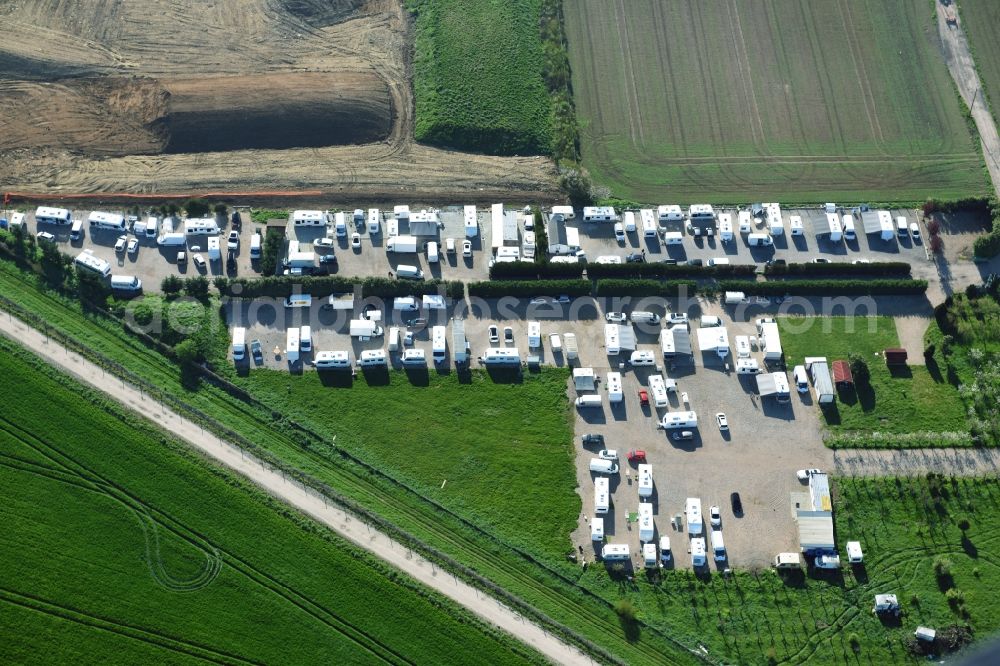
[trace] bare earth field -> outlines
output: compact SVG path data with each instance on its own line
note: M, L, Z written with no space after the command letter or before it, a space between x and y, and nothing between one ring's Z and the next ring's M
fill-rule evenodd
M417 199L490 198L504 192L521 192L528 198L550 199L556 191L552 163L542 158L497 158L418 147L412 140L412 94L408 81L407 16L398 0L221 0L212 4L185 0L149 0L138 4L100 1L25 0L0 6L5 38L0 43L0 150L7 191L46 194L312 190L319 194L352 193L364 198L408 196Z

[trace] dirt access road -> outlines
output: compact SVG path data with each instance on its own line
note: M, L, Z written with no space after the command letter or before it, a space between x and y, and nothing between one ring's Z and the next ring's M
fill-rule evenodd
M1000 138L992 115L986 103L968 42L960 21L955 24L949 24L946 19L945 6L937 1L938 27L944 59L964 101L969 107L981 138L984 155L996 195L1000 197Z
M139 410L135 407L155 402L136 388L106 373L97 366L49 339L45 335L16 318L4 315L0 320L0 333L18 342L50 364L88 384L145 418L151 417L156 424L189 444L216 462L242 475L280 500L309 516L341 536L403 571L414 579L460 604L487 622L503 630L537 650L556 664L592 664L592 660L501 603L442 570L390 538L326 502L323 498L285 478L280 471L271 469L233 445L205 432L201 427L160 405L152 409Z
M401 0L151 0L129 3L94 0L21 0L0 5L4 39L0 41L0 157L4 164L4 191L42 194L243 192L316 190L336 201L395 201L430 202L496 199L546 201L558 198L554 165L545 157L502 158L432 149L414 144L409 19Z

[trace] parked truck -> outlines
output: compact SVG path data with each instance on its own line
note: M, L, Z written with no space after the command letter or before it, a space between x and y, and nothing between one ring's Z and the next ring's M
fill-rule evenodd
M410 235L390 237L386 242L386 252L391 253L416 253L419 245L417 237Z

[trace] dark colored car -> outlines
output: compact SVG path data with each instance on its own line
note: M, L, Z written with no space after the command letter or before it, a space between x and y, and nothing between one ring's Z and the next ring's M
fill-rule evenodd
M703 264L703 260L701 259L692 259L688 261L688 265L693 266L702 266Z
M645 257L640 253L631 253L626 256L626 263L645 263Z
M743 512L743 508L741 498L738 492L732 492L731 495L731 506L734 516L742 516Z
M787 264L786 259L772 259L765 262L769 266L783 266Z
M597 445L604 446L604 436L600 434L589 433L582 436L582 443L585 445Z
M678 260L674 259L665 259L660 262L667 265L678 265Z
M263 364L262 346L259 340L256 339L251 342L251 353L254 361L257 366Z
M238 211L233 211L231 218L231 226L237 231L241 229L242 222L241 215Z

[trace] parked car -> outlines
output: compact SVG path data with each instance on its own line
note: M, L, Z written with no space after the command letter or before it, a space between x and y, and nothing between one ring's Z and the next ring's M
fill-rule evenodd
M511 327L504 327L504 340L505 344L513 344L514 340L513 331Z
M316 247L330 248L334 247L334 239L328 237L324 237L315 240L313 244L315 248Z
M644 389L639 389L638 394L641 406L648 407L650 403L649 402L649 397L648 392Z
M337 263L337 258L335 254L326 254L319 257L319 264L322 265L328 264Z
M636 450L634 449L629 451L627 458L630 463L637 464L642 464L646 463L646 454L644 450Z
M688 315L685 313L674 313L666 312L665 317L666 321L671 324L684 324L688 322Z
M242 220L241 215L239 211L233 211L231 218L231 224L233 228L237 230L241 230L242 224Z
M115 252L120 253L126 250L128 240L126 235L120 235L117 240L114 247Z
M626 256L626 263L645 263L645 256L640 253L631 253Z
M254 339L251 343L251 354L255 364L260 365L263 363L263 358L262 347L261 343L258 339Z
M614 232L616 240L620 242L625 242L625 234L624 227L622 223L615 223L614 228Z
M734 516L741 516L743 513L743 508L741 498L739 492L732 492L730 497L731 501L731 506Z
M462 246L463 250L463 257L472 257L472 244L470 240L466 239L467 240L463 240Z
M699 267L703 265L703 260L701 259L692 259L687 262L687 265L692 266L699 266Z
M227 248L231 250L238 249L239 245L239 232L235 230L231 230L228 236L227 244Z
M206 266L206 262L204 258L201 254L195 253L192 258L194 263L198 269L204 269Z
M857 259L852 262L852 263L857 265L860 264L870 264L871 262L870 260L866 259Z
M808 481L810 477L814 474L822 474L821 470L816 468L811 468L809 469L801 469L797 471L796 475L799 481Z
M674 259L664 259L660 262L667 265L678 265L678 260Z
M772 266L783 266L787 264L787 262L785 259L775 258L767 261L765 265Z
M36 234L36 239L40 241L55 242L55 237L52 233L45 231L41 231ZM117 251L117 244L116 249Z
M582 443L585 445L598 445L603 446L604 442L604 436L600 434L590 433L582 435Z
M499 343L499 331L497 325L490 325L488 328L488 337L490 343Z
M625 323L627 320L627 315L623 312L608 312L605 316L606 320L611 323Z
M351 245L352 249L360 250L361 246L361 235L356 232L351 235Z
M176 263L179 265L186 265L188 257L185 251L179 251L176 257Z
M721 527L721 512L719 507L715 505L710 507L710 524L714 527Z
M456 254L456 249L455 240L449 237L445 241L445 249L446 253L451 254Z
M139 246L138 239L133 237L128 241L127 248L128 253L133 255L137 253Z
M727 418L725 414L720 412L716 414L716 418L719 429L724 431L729 429L729 426Z
M838 569L840 566L840 562L839 555L835 553L828 553L826 554L818 555L814 560L814 564L816 568L825 569Z
M921 238L919 229L919 225L915 222L910 224L910 232L912 236L913 240L919 242Z
M613 449L604 449L599 452L598 455L599 458L607 460L618 460L618 454L617 450Z
M557 302L561 304L569 304L571 300L569 296L567 295L561 295L556 298Z
M671 434L671 438L675 441L683 441L692 440L694 436L693 431L687 430L680 431L676 431Z
M831 263L829 259L821 257L817 257L813 259L813 263L820 264L827 264Z

